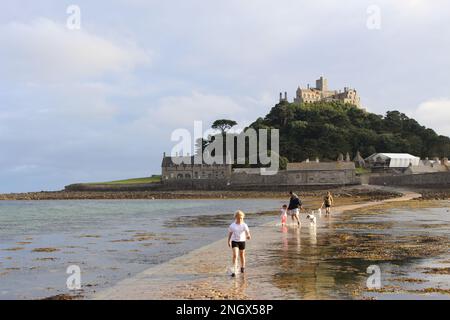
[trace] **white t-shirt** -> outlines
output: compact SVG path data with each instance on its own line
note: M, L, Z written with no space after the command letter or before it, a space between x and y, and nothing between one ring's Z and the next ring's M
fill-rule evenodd
M281 212L280 217L288 216L287 215L287 209L281 209L280 212Z
M249 232L249 229L246 223L237 224L235 222L230 225L228 230L232 233L231 240L237 242L242 242L246 241L246 232Z

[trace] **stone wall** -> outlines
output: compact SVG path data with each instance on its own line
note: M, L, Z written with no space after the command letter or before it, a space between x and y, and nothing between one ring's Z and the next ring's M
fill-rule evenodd
M69 185L64 189L67 191L124 191L185 190L267 190L294 189L300 187L304 188L327 187L336 187L346 185L351 185L360 184L360 179L355 176L355 170L318 170L286 171L284 170L275 175L269 175L238 173L232 173L230 177L205 179L172 179L164 180L163 183L141 184L113 185L92 184L94 185L82 184Z
M292 186L326 185L335 185L333 186L359 184L360 182L359 178L355 176L355 170L307 170L302 171L281 171L276 175L244 174L246 173L233 173L231 177L232 185L242 185L240 186L248 185L252 186L256 185L265 186L263 185Z
M179 181L185 179L189 180L192 179L197 180L200 178L205 180L214 179L229 179L231 172L231 165L186 165L182 164L180 165L175 165L166 167L162 166L162 181L164 184L172 180Z
M437 173L432 173L418 174L406 175L384 176L371 176L369 179L369 184L377 185L400 186L421 186L426 187L441 186L450 187L450 172L439 172Z

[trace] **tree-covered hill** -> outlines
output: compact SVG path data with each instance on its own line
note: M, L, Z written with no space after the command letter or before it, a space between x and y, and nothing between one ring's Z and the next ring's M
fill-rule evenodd
M409 153L422 157L450 157L450 138L437 134L432 130L421 125L415 120L398 111L389 111L383 116L367 112L352 105L339 102L320 102L309 104L297 104L284 101L273 107L265 118L258 118L250 127L257 129L262 128L275 128L280 129L280 154L292 162L318 157L325 160L335 160L339 154L348 152L353 156L359 150L364 158L375 152Z

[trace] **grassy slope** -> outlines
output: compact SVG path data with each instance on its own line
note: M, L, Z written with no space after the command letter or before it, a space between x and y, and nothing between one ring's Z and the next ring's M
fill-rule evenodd
M86 183L88 185L96 185L100 184L105 185L110 185L129 184L143 184L159 182L160 180L160 176L151 176L153 177L135 178L131 179L121 180L106 182Z

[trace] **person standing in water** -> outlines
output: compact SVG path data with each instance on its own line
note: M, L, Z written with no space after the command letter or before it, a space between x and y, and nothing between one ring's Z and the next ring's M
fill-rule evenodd
M328 191L326 195L322 204L321 209L325 206L326 210L326 214L329 215L331 212L331 207L333 204L334 200L332 196L330 191Z
M284 204L281 209L281 216L280 214L281 221L281 225L282 227L286 226L287 220L287 216L288 206L285 204Z
M245 248L246 240L250 240L251 238L249 227L247 225L244 221L245 214L241 210L237 210L234 216L235 220L229 227L228 230L229 231L228 238L228 246L232 248L232 255L233 271L231 275L232 277L236 277L237 267L237 260L238 252L240 257L241 267L241 273L245 272L246 259L245 256Z
M290 213L291 217L294 222L297 221L298 226L300 226L300 221L299 217L300 209L303 209L301 200L299 198L296 194L291 191L289 192L290 196L290 199L288 209Z

